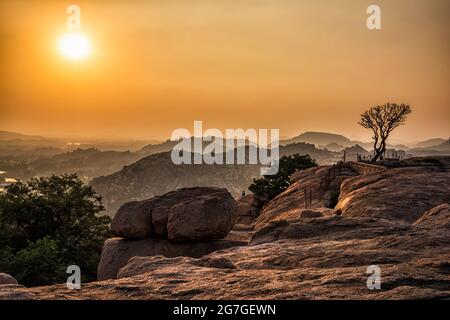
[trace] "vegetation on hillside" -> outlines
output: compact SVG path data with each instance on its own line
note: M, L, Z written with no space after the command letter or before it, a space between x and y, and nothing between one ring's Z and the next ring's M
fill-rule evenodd
M254 179L252 184L249 186L249 190L255 194L258 197L266 201L274 198L289 187L291 183L290 176L297 170L304 170L312 167L317 166L317 162L308 155L304 155L294 154L295 155L284 156L280 158L279 165L279 170L277 174L268 176L263 176L262 178Z
M94 280L103 242L108 237L110 218L98 215L103 209L100 198L90 186L86 186L75 174L55 176L43 178L33 178L28 183L18 182L7 187L4 193L0 193L0 271L8 273L15 277L19 283L28 286L32 286L65 282L67 277L66 270L69 265L78 265L81 269L82 281Z

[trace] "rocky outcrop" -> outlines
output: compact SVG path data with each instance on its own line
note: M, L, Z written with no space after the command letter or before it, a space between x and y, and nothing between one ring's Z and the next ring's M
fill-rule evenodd
M225 239L226 240L237 241L249 243L252 237L256 230L255 230L253 225L243 224L236 224L230 232Z
M264 203L258 198L254 194L249 194L240 198L237 202L236 219L236 223L243 224L250 224L257 218Z
M386 167L378 165L371 164L359 162L350 162L348 165L355 171L360 175L365 175L380 172L386 170Z
M16 279L10 275L5 273L0 273L0 286L3 285L17 285L18 283Z
M360 218L346 218L336 215L334 216L317 218L315 219L300 219L288 221L284 220L271 222L256 232L253 236L250 245L254 245L273 242L284 239L301 239L314 238L339 239L374 238L384 235L400 233L410 229L410 225L403 222L395 222L364 217Z
M326 208L318 208L314 209L306 209L301 211L299 215L300 220L308 219L312 219L324 217L330 217L338 215L338 211L334 209Z
M169 258L159 256L133 258L119 273L119 279L83 284L83 290L68 290L65 285L34 288L0 288L0 298L18 297L25 294L36 299L250 299L450 299L450 254L448 250L450 243L449 230L445 228L431 229L418 227L404 222L357 217L329 217L325 218L273 222L256 233L251 246L235 247L212 253L199 259L183 257ZM367 285L367 268L372 264L381 268L381 290L368 290Z
M83 290L68 290L65 285L31 288L0 286L0 298L9 299L242 299L450 299L450 262L449 194L449 175L439 166L432 167L390 169L363 176L353 177L347 172L330 176L330 169L315 168L297 174L292 186L264 207L260 223L235 225L225 240L208 242L174 243L166 239L149 239L137 241L118 239L109 241L102 260L111 266L120 260L120 271L116 267L110 274L118 273L116 279L83 284ZM313 181L334 188L340 185L341 195L337 209L327 208L328 195L324 191L307 209L301 199L304 183ZM381 271L381 290L371 290L367 287L368 267L377 265ZM250 245L240 245L236 240L251 237Z
M159 256L172 257L183 256L199 258L214 251L235 246L248 244L249 232L236 232L227 240L220 240L228 235L235 223L236 215L236 202L226 189L208 187L183 188L148 200L127 203L120 207L113 219L111 226L111 230L113 234L120 237L107 240L104 245L98 269L97 276L99 280L111 279L115 278L120 268L126 265L130 258L138 256Z
M126 265L129 259L138 256L157 256L174 257L181 256L198 258L215 251L236 246L246 245L246 242L240 241L221 240L205 242L177 243L170 242L166 239L160 239L154 238L136 241L128 240L120 238L113 238L107 240L104 245L100 262L98 267L97 276L98 280L115 279L119 270Z
M356 176L357 174L350 166L346 165L340 166L323 166L315 167L295 173L291 178L292 182L291 186L264 206L259 216L254 222L257 228L261 228L267 223L272 221L297 219L304 209L315 210L319 208L334 207L333 198L338 194L341 183L346 179Z
M170 260L162 256L152 256L148 257L135 257L130 260L127 265L120 270L117 276L118 279L125 278L153 271L164 266L169 266L175 264L190 264L201 267L223 269L236 269L236 267L229 259L223 258L218 258L206 256L198 259L186 257L178 257Z
M117 236L132 239L144 239L151 236L163 237L175 241L186 241L195 240L201 241L221 239L227 235L235 223L236 202L226 189L202 187L180 189L148 200L127 203L120 207L113 219L111 226L112 233Z
M340 210L343 215L348 217L363 216L406 221L412 223L419 218L423 212L443 203L450 202L450 172L444 172L437 168L416 167L414 168L401 168L391 169L373 174L355 177L344 181L341 186L340 199L336 209Z
M446 203L433 208L425 213L416 221L414 223L415 226L423 227L428 228L450 228L450 204Z

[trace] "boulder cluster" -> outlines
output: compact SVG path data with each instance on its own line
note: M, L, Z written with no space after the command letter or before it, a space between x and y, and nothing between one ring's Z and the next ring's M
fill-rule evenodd
M207 187L182 188L181 189L143 201L128 202L121 206L113 219L111 226L111 233L117 237L106 241L103 248L101 260L98 269L98 279L102 280L116 277L119 270L126 265L129 259L136 256L154 256L161 255L167 257L185 256L190 257L199 257L218 250L242 244L238 241L223 240L234 226L236 219L236 202L226 189Z
M226 189L194 187L176 190L148 200L127 203L120 207L113 220L111 226L112 233L117 236L130 239L143 239L151 237L164 238L177 242L215 240L224 238L232 228L235 222L236 202Z

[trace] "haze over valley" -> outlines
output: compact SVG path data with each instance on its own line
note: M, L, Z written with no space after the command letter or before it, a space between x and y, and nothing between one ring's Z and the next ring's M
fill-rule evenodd
M141 200L180 188L194 186L214 186L227 188L235 197L239 197L242 191L248 192L248 187L254 178L259 177L259 165L245 165L223 166L219 165L179 166L173 164L170 157L171 150L179 142L168 140L164 142L152 141L127 141L99 140L73 143L74 139L52 139L39 136L31 136L2 131L0 135L0 163L2 188L16 180L26 181L33 177L56 175L75 173L84 181L91 184L103 196L107 215L113 215L120 205L130 200ZM353 141L342 135L319 132L306 132L297 136L280 140L280 155L308 154L321 165L332 164L343 160L344 152L347 161L355 161L358 154L368 156L372 150L372 142ZM450 141L443 138L434 138L424 141L412 141L404 145L388 145L388 151L403 158L432 155L450 155Z

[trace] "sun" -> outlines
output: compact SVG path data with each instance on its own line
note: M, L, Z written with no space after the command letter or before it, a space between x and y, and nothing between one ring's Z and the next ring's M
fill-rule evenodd
M58 44L59 50L62 55L67 58L73 60L80 60L85 58L89 56L91 52L91 45L89 40L83 33L79 32L68 32L61 37Z

